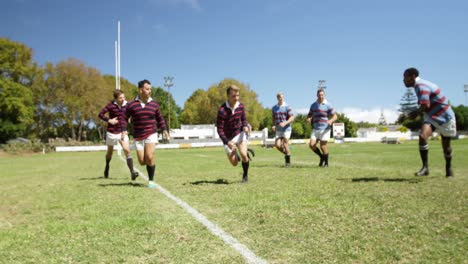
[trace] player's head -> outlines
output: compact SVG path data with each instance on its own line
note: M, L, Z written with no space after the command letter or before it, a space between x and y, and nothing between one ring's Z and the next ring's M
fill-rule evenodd
M125 97L124 92L119 89L115 89L117 90L114 90L113 95L115 102L116 102L120 105L122 105L125 100Z
M317 98L320 103L322 103L324 101L325 97L325 90L321 88L317 90Z
M146 85L144 84L151 85L151 83L147 80L145 79L138 82L138 88L142 88Z
M230 104L237 102L239 99L240 89L235 85L229 85L226 91L229 103L232 103Z
M404 71L404 83L407 88L412 87L414 87L416 80L415 80L419 75L419 71L415 68L411 67L413 68L409 68Z
M139 82L138 81L139 92L139 96L144 100L148 99L151 95L151 83L147 80L145 79Z
M284 94L282 92L278 92L276 98L277 96L278 104L281 105L284 101Z

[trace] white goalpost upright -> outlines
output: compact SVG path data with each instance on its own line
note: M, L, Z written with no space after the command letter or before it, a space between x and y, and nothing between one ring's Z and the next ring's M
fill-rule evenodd
M120 77L121 72L120 69L120 21L118 21L117 30L117 41L115 41L115 71L116 85L116 89L119 90L120 90L121 86L119 85L121 84ZM121 156L122 148L120 144L117 144L117 152L118 156Z

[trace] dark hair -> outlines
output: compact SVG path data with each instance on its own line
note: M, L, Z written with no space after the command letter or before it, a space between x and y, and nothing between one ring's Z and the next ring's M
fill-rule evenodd
M419 75L419 71L415 68L411 67L413 68L409 68L405 70L404 75L409 76L413 76L418 77Z
M124 92L118 89L116 89L115 91L114 89L113 95L114 99L116 99L122 94L124 94Z
M147 84L151 85L151 84L148 80L144 79L144 80L138 82L138 88L143 88L145 84Z
M235 85L230 85L227 89L227 95L229 95L231 91L239 92L241 90Z
M319 93L322 92L325 94L325 90L321 88L319 90L318 88L316 95L317 93L317 97Z

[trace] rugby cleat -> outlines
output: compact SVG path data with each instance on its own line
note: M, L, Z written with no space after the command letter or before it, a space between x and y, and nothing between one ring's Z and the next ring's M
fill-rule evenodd
M455 176L454 175L452 168L447 168L446 171L446 176L447 178L451 178Z
M429 175L429 171L428 167L423 166L419 171L415 173L415 176L427 176Z
M139 175L139 173L138 172L134 172L132 173L131 174L131 180L134 181Z
M148 188L152 189L156 187L156 185L153 181L149 181L148 186Z
M109 172L109 166L106 166L104 173L104 178L108 178Z
M248 175L244 175L243 174L242 183L247 183L248 181Z

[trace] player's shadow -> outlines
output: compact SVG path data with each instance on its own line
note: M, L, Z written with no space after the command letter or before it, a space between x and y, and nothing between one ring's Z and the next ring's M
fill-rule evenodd
M190 182L191 185L195 185L212 184L232 184L227 181L228 180L222 179L219 179L211 181L207 180L203 180L192 182Z
M280 163L275 165L264 163L266 164L252 164L252 167L265 168L285 168L289 169L294 168L299 169L306 168L308 169L313 168L320 168L316 165L308 164L292 164L288 167L285 166L284 163Z
M112 183L102 184L98 184L98 186L103 187L145 187L147 186L141 183L134 183L128 182L126 183Z
M370 177L360 177L362 178L343 179L337 179L342 181L361 182L375 182L379 181L390 182L401 182L414 183L418 183L422 181L422 179L420 178L388 178Z
M97 177L81 178L78 179L81 180L103 180L101 179L110 180L118 180L118 178L106 178L103 176L99 176Z

